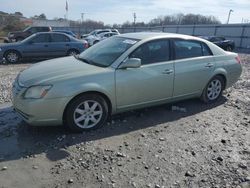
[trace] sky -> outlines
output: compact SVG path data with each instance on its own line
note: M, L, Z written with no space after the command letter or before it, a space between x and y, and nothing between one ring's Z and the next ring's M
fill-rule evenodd
M67 0L68 4L68 19L75 20L81 20L81 13L84 13L84 19L90 19L98 21L102 21L106 24L111 24L116 23L121 24L127 21L133 22L133 13L136 13L138 22L147 22L158 16L182 13L186 14L189 13L207 15L212 15L218 18L222 23L226 23L229 10L232 9L233 11L230 19L230 23L241 23L242 19L250 21L250 0L182 0L178 1L172 0ZM65 6L66 8L66 0L0 0L0 11L11 13L18 12L22 12L24 16L29 17L43 13L47 16L48 19L52 19L56 17L64 17L66 13Z

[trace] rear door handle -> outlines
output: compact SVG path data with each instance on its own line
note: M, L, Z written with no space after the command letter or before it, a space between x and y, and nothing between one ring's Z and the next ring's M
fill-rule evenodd
M67 46L69 46L69 44L64 45Z
M48 47L48 45L44 45L44 47Z
M209 63L205 65L206 68L210 68L214 66L214 64L210 63Z
M163 71L162 74L172 74L173 72L173 70L169 69L167 69Z

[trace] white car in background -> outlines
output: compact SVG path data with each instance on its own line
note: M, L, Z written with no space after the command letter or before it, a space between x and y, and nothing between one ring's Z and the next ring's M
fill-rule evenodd
M102 33L110 32L114 32L115 33L120 34L118 30L116 29L97 29L93 31L88 34L81 35L81 38L84 39L90 36L96 36Z
M101 33L98 35L91 35L84 39L88 42L89 46L95 45L94 44L98 43L98 42L113 36L118 35L120 34L116 32L103 32L105 33Z

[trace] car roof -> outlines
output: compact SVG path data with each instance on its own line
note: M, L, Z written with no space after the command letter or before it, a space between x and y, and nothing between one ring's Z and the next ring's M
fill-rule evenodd
M187 35L171 33L167 33L153 32L140 32L136 33L132 33L122 34L118 36L121 37L136 39L140 40L157 38L177 38L190 39L201 40L203 39L199 39L199 38Z

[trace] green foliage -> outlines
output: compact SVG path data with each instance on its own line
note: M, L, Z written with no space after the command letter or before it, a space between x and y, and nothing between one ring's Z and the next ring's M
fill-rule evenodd
M18 13L18 17L16 14L12 15L14 14L1 13L0 16L0 36L6 36L8 32L13 31L23 30L25 27L24 23L21 22L19 17L21 13Z

